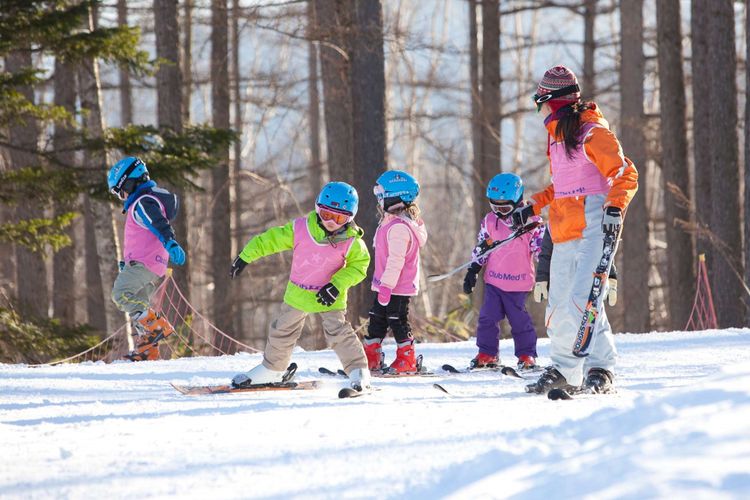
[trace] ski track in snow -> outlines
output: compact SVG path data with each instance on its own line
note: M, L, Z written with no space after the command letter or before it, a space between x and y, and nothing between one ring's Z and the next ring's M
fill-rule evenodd
M522 392L525 381L490 372L450 375L439 371L443 363L464 367L476 352L472 342L417 345L417 351L438 377L374 379L381 391L348 401L335 398L346 380L317 374L319 365L336 370L340 365L332 351L294 352L298 380L323 379L324 385L320 390L192 396L181 395L168 384L225 384L235 373L248 370L262 359L258 354L137 363L91 363L38 368L0 363L0 498L129 498L133 497L230 498L568 498L750 498L750 329L617 335L620 356L616 395L580 396L571 401L552 401ZM501 341L501 358L512 363L512 341ZM539 340L540 363L549 363L549 341ZM385 345L386 361L394 356L395 344ZM451 393L447 395L431 387L437 381Z

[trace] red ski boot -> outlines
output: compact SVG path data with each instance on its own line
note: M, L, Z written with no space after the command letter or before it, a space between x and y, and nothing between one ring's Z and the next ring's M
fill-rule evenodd
M482 368L494 368L498 366L499 362L498 356L494 356L479 352L475 358L471 360L470 365L471 369Z
M417 361L413 344L413 339L408 339L408 340L398 344L396 358L389 367L389 372L394 374L411 373L416 373L418 370Z
M369 339L365 337L363 343L368 365L368 369L372 372L376 372L384 370L386 368L384 362L384 355L381 344L383 339L377 338Z
M167 319L158 313L149 308L147 312L141 315L136 321L134 325L137 332L134 339L136 348L125 356L125 358L134 361L156 360L160 359L158 344L164 338L174 333L174 329Z
M534 357L529 355L522 355L518 357L517 370L520 371L536 371L537 367Z

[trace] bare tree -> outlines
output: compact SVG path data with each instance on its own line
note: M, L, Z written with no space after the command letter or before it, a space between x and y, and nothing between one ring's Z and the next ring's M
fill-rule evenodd
M740 189L737 127L738 123L737 110L736 59L734 19L734 3L730 0L710 0L707 11L708 43L711 48L708 54L706 71L694 71L694 78L710 78L709 99L710 106L707 131L711 147L710 165L711 169L711 209L710 226L721 245L720 255L714 255L710 275L718 320L721 327L743 326L745 317L742 282L742 250L740 214Z
M58 318L63 325L71 326L75 323L76 297L71 291L71 283L76 282L75 275L75 241L72 228L67 232L71 237L73 244L56 252L53 259L53 291L52 298L54 317ZM75 68L70 64L56 57L54 75L54 103L74 115L76 110L76 93ZM74 166L75 162L75 154L72 147L73 139L73 133L71 127L64 123L56 123L54 132L53 141L54 148L57 153L56 160L67 168ZM55 202L55 215L61 215L74 209L74 204L69 202Z
M596 74L594 62L595 60L596 43L595 34L595 26L597 14L597 6L598 0L584 0L583 9L584 31L584 41L583 48L584 50L582 83L586 98L593 98L597 95L595 78Z
M15 245L16 267L16 292L19 308L26 313L39 317L47 317L49 304L46 268L42 256L21 245ZM21 169L37 165L39 160L35 153L39 136L39 125L33 117L27 116L21 121L13 123L9 128L9 138L12 145L9 152L10 160L14 169ZM10 73L16 73L32 66L31 50L27 47L12 51L5 57L5 70ZM27 220L44 216L35 202L23 199L19 201L16 210L16 220ZM29 84L16 89L30 102L34 102L34 90Z
M367 190L374 186L378 177L387 167L386 150L385 81L385 68L383 42L383 27L382 6L380 0L357 0L355 4L354 21L354 35L351 47L351 84L353 139L353 177L364 192L360 193L359 209L363 215L359 217L358 222L368 236L366 240L372 253L371 241L377 227L377 221L374 215L377 209L375 198ZM371 294L368 286L359 286L352 291L354 300L350 309L361 317L367 317ZM371 277L372 265L367 276Z
M216 325L220 330L230 331L233 323L231 294L229 292L229 281L228 266L231 261L231 232L229 186L229 150L220 153L220 161L212 173L211 228L212 251L211 256L211 275L213 283L213 317ZM228 62L228 17L227 0L211 0L211 95L213 127L225 129L230 129L230 108Z
M120 92L120 103L121 107L120 112L120 121L122 125L130 125L133 121L132 92L132 86L130 78L130 73L126 67L119 68ZM117 11L118 25L125 26L128 24L128 8L126 0L117 0Z
M687 143L685 91L682 52L681 20L679 0L657 0L657 31L658 47L661 149L661 162L663 189L668 193L670 184L676 186L684 193L689 193L688 147ZM687 221L690 217L687 209L679 204L674 196L666 195L665 200L665 218L667 245L669 250L668 268L669 296L669 308L672 327L676 329L681 328L688 321L694 293L692 237L675 221L680 220Z
M106 331L112 333L119 327L124 318L109 298L112 287L118 271L117 260L120 254L120 247L114 219L114 212L110 204L91 199L88 201L90 213L87 222L91 222L94 231L95 243L95 251L93 259L87 246L87 260L92 264L97 263L103 298L103 309L106 313ZM104 126L101 110L101 83L98 62L92 58L87 58L78 70L78 88L83 116L83 126L93 138L102 138ZM88 151L84 153L83 166L105 174L98 169L111 164L107 154ZM94 27L94 15L90 8L88 22L83 28L91 31Z
M323 87L327 154L330 179L352 182L353 143L352 126L352 100L350 90L350 78L349 67L351 63L350 50L347 38L347 31L351 23L351 3L347 0L314 0L315 18L318 27L317 34L320 41L321 76Z
M709 134L703 130L706 126L710 111L709 95L711 86L711 78L704 76L696 79L696 75L708 75L708 57L709 53L708 26L708 9L713 0L691 0L691 72L693 116L693 128L692 141L693 145L695 205L699 207L711 207L711 144ZM697 253L705 254L708 268L712 268L713 255L710 251L710 245L706 240L698 238L696 242ZM709 215L704 212L702 223L710 223Z
M745 70L745 93L744 144L744 214L744 242L745 246L744 251L744 283L750 283L750 101L748 94L750 87L750 56L750 0L746 0L745 5L745 41L746 47ZM745 296L746 313L745 318L745 325L750 322L750 300Z
M310 163L311 191L314 198L322 188L323 174L321 151L320 122L320 99L318 86L319 82L318 71L318 49L316 44L313 40L317 23L315 19L315 6L313 0L308 0L307 16L308 20L308 56L309 92L309 123L310 145Z
M644 71L645 59L643 49L643 0L622 0L620 13L621 33L621 61L620 65L621 109L621 131L619 135L625 152L639 170L639 193L628 206L627 221L624 227L623 246L623 265L618 277L621 283L623 301L629 311L624 318L624 326L627 332L648 332L650 328L648 282L649 268L649 252L643 252L644 245L648 245L649 237L648 216L646 204L647 193L645 117L643 109L644 97Z

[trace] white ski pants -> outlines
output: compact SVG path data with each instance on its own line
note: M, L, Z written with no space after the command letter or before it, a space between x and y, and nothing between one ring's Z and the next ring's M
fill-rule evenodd
M601 225L605 195L592 195L585 198L585 212L586 226L580 239L555 244L551 259L549 293L546 315L547 332L551 342L551 359L553 364L571 385L580 385L588 369L596 367L614 372L617 356L614 339L603 303L609 288L606 284L599 299L600 307L588 356L584 358L575 357L572 353L574 342L581 322L593 281L593 274L601 258L604 237Z

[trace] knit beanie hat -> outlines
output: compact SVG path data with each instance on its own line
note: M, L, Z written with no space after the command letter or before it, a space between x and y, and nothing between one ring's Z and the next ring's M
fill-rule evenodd
M556 66L546 71L542 79L539 83L536 93L539 97L555 90L561 89L573 85L577 85L578 81L573 71L564 66ZM577 101L580 97L580 91L553 99L547 102L557 101L566 102Z

